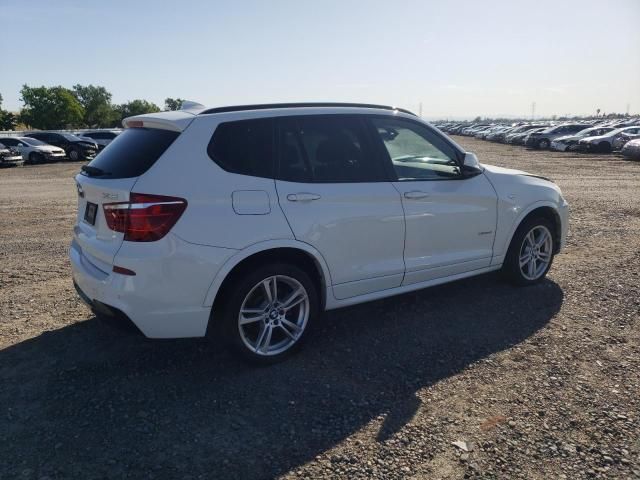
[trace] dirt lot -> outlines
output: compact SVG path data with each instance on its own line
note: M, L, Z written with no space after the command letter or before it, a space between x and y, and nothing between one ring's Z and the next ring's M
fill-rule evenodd
M50 165L0 170L0 478L313 478L640 478L640 164L611 157L529 151L457 137L484 162L523 169L555 179L572 206L570 237L566 253L558 257L545 284L525 289L512 288L493 274L365 305L328 313L314 338L303 352L282 365L259 369L250 368L202 341L149 341L124 334L98 322L77 299L71 283L67 254L75 210L76 195L72 177L79 164ZM451 444L455 441L473 442L469 453Z

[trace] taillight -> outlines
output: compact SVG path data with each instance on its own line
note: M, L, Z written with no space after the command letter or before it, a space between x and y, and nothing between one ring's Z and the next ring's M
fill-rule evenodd
M124 241L147 242L159 240L165 236L175 224L187 207L187 201L181 198L157 195L131 193L129 202L110 203L102 205L108 227L114 231L124 233Z

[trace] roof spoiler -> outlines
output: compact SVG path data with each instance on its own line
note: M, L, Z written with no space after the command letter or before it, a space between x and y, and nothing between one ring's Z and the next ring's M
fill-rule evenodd
M203 105L197 102L188 100L184 100L181 105L180 111L181 110L196 110L206 109L205 105Z

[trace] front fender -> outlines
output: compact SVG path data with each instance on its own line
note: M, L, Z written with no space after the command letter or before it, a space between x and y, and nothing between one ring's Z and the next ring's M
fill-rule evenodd
M566 240L568 221L568 204L559 205L553 201L543 200L530 204L525 207L521 207L516 204L508 207L502 212L503 216L502 221L505 225L496 237L494 248L494 255L492 261L492 265L501 264L503 261L515 232L522 222L530 213L539 208L547 207L552 209L556 215L560 223L560 243L558 251L564 246ZM511 219L505 218L510 212L512 215Z

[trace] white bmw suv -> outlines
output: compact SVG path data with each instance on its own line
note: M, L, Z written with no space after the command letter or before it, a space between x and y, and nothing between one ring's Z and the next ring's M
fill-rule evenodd
M124 131L77 175L78 211L70 253L74 282L81 298L100 316L132 322L148 338L198 337L219 333L246 358L263 363L276 362L297 348L321 312L414 290L500 269L518 286L542 281L566 239L569 208L557 185L547 179L519 171L484 165L446 136L408 111L377 105L308 103L189 109L126 118Z

